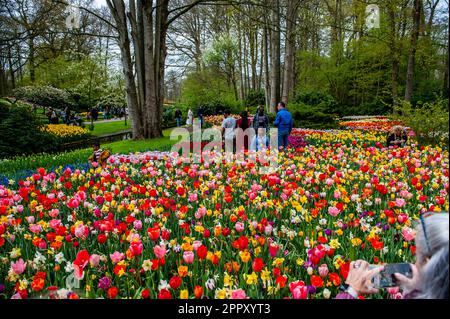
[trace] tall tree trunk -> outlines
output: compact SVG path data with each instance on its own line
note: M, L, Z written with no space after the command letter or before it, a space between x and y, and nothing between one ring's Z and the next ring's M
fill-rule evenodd
M270 105L269 112L274 113L276 112L276 106L280 99L281 70L280 55L280 19L279 4L279 0L272 0L271 3L272 17L271 22L271 28L272 28L270 33L271 37L271 92Z
M29 70L30 80L33 84L35 81L35 53L34 38L32 35L29 39L29 63Z
M392 67L391 76L391 93L392 99L394 106L397 102L398 96L398 87L399 65L400 65L399 56L400 52L398 52L397 39L397 32L396 15L396 11L395 13L396 8L395 4L388 4L388 13L390 29L390 51ZM394 108L394 112L396 112L396 108Z
M412 102L414 79L415 59L418 39L419 35L421 16L422 4L423 6L422 0L414 0L413 23L413 28L411 38L411 44L409 54L407 70L406 86L405 93L405 100L408 102Z
M443 84L443 90L442 94L445 98L449 98L449 43L447 38L447 47L445 63L444 75Z
M164 99L164 88L165 62L167 53L166 42L166 37L168 25L168 8L169 0L158 0L157 3L155 27L155 69L156 73L155 78L156 105L150 107L149 112L154 113L155 115L153 120L155 124L150 128L150 138L163 137L162 130L162 125L161 127Z
M241 21L240 14L238 14L237 17L237 23L238 43L238 60L239 80L240 85L239 88L239 96L241 100L244 100L244 88L243 77L242 56L242 40L241 25Z
M260 44L261 45L258 57L259 59L260 57L259 69L259 73L257 86L257 90L259 91L261 90L262 82L263 71L264 61L264 41L265 40L261 39ZM259 35L259 30L258 32L258 37Z
M240 14L238 14L237 18L237 22L238 42L238 60L239 76L240 88L239 92L239 96L242 101L245 99L244 90L244 85L242 55L242 38L241 25L241 21Z
M127 100L127 105L130 115L132 126L133 139L139 139L143 138L142 124L142 115L140 111L134 76L131 56L130 43L128 35L127 18L126 20L125 5L123 0L108 0L107 3L113 17L116 23L116 27L118 32L118 43L121 53L122 67L125 80L125 85Z
M263 52L264 73L265 93L265 105L266 111L268 111L270 107L271 88L270 85L269 63L269 51L268 38L268 34L267 25L265 25L263 31L263 43L264 47Z
M296 49L295 48L295 37L294 28L296 23L298 7L298 1L288 1L287 11L286 32L285 48L284 69L283 90L282 101L287 104L289 99L292 95L294 86L294 61Z
M9 70L11 82L11 87L14 91L16 85L15 74L13 66L12 55L11 51L11 47L8 47L8 60Z

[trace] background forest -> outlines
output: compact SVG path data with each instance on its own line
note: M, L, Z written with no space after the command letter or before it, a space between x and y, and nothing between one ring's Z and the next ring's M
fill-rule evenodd
M167 1L77 0L71 1L45 0L0 0L0 96L14 96L34 102L62 108L68 105L80 112L105 104L128 105L133 121L133 134L137 137L159 137L164 119L173 117L173 110L178 107L186 114L188 107L196 111L201 105L210 115L229 107L235 113L247 107L252 111L261 104L274 113L276 101L284 100L295 117L297 126L322 127L332 126L335 116L353 115L390 114L395 105L404 100L416 105L448 98L448 0L291 0L230 1L174 0ZM371 14L369 5L376 5L377 9Z

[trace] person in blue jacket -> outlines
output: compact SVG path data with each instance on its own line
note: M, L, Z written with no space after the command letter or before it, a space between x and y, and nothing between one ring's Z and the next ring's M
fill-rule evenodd
M293 126L293 119L291 113L287 110L284 102L279 102L277 106L278 110L274 124L274 126L278 128L278 146L280 150L287 148L288 144L288 137L292 130Z

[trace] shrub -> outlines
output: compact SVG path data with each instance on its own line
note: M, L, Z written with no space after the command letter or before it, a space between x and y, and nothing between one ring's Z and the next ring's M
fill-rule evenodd
M334 98L329 94L318 91L308 91L297 94L293 100L294 104L303 104L320 107L323 113L338 113L338 105Z
M15 104L9 107L0 103L0 113L3 115L0 119L0 132L7 132L7 134L3 134L0 140L0 158L7 158L19 155L36 153L39 152L49 152L55 150L57 147L58 142L56 137L41 131L42 124L32 111L28 108L19 104Z
M448 100L439 100L435 102L425 103L419 103L414 107L409 103L405 101L401 101L394 109L398 115L394 116L395 117L413 130L419 143L426 144L440 144L444 141L448 146L449 138L449 117Z
M264 90L250 90L247 95L244 101L244 105L248 107L256 107L260 105L265 105L265 97Z
M27 86L25 87L21 87L14 90L14 94L16 98L40 105L46 107L51 107L59 109L64 109L67 105L73 108L74 104L73 100L71 96L68 92L49 86Z
M317 129L328 129L337 128L337 122L334 115L326 113L323 106L315 106L307 105L302 103L298 104L289 104L289 109L293 115L294 123L294 127L299 127Z

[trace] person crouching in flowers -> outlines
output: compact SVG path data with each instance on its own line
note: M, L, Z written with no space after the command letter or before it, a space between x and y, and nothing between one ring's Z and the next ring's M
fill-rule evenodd
M387 139L387 147L394 146L396 146L401 147L405 145L407 140L407 135L404 128L402 126L396 125L398 126L393 126L391 130L389 132Z
M93 166L93 163L99 163L102 167L106 167L107 161L107 160L110 156L110 152L107 150L102 150L100 147L100 143L96 140L93 144L93 153L88 159L89 163Z
M449 294L449 212L439 213L430 212L420 215L420 222L416 228L416 260L415 264L411 265L412 271L412 279L398 273L393 274L399 287L391 288L393 290L403 289L402 296L403 299L448 299ZM351 263L349 273L346 282L348 286L347 291L337 294L336 299L352 299L357 297L362 294L372 294L379 293L377 289L371 287L371 279L381 271L384 267L379 267L371 270L368 263L362 260L358 260Z

